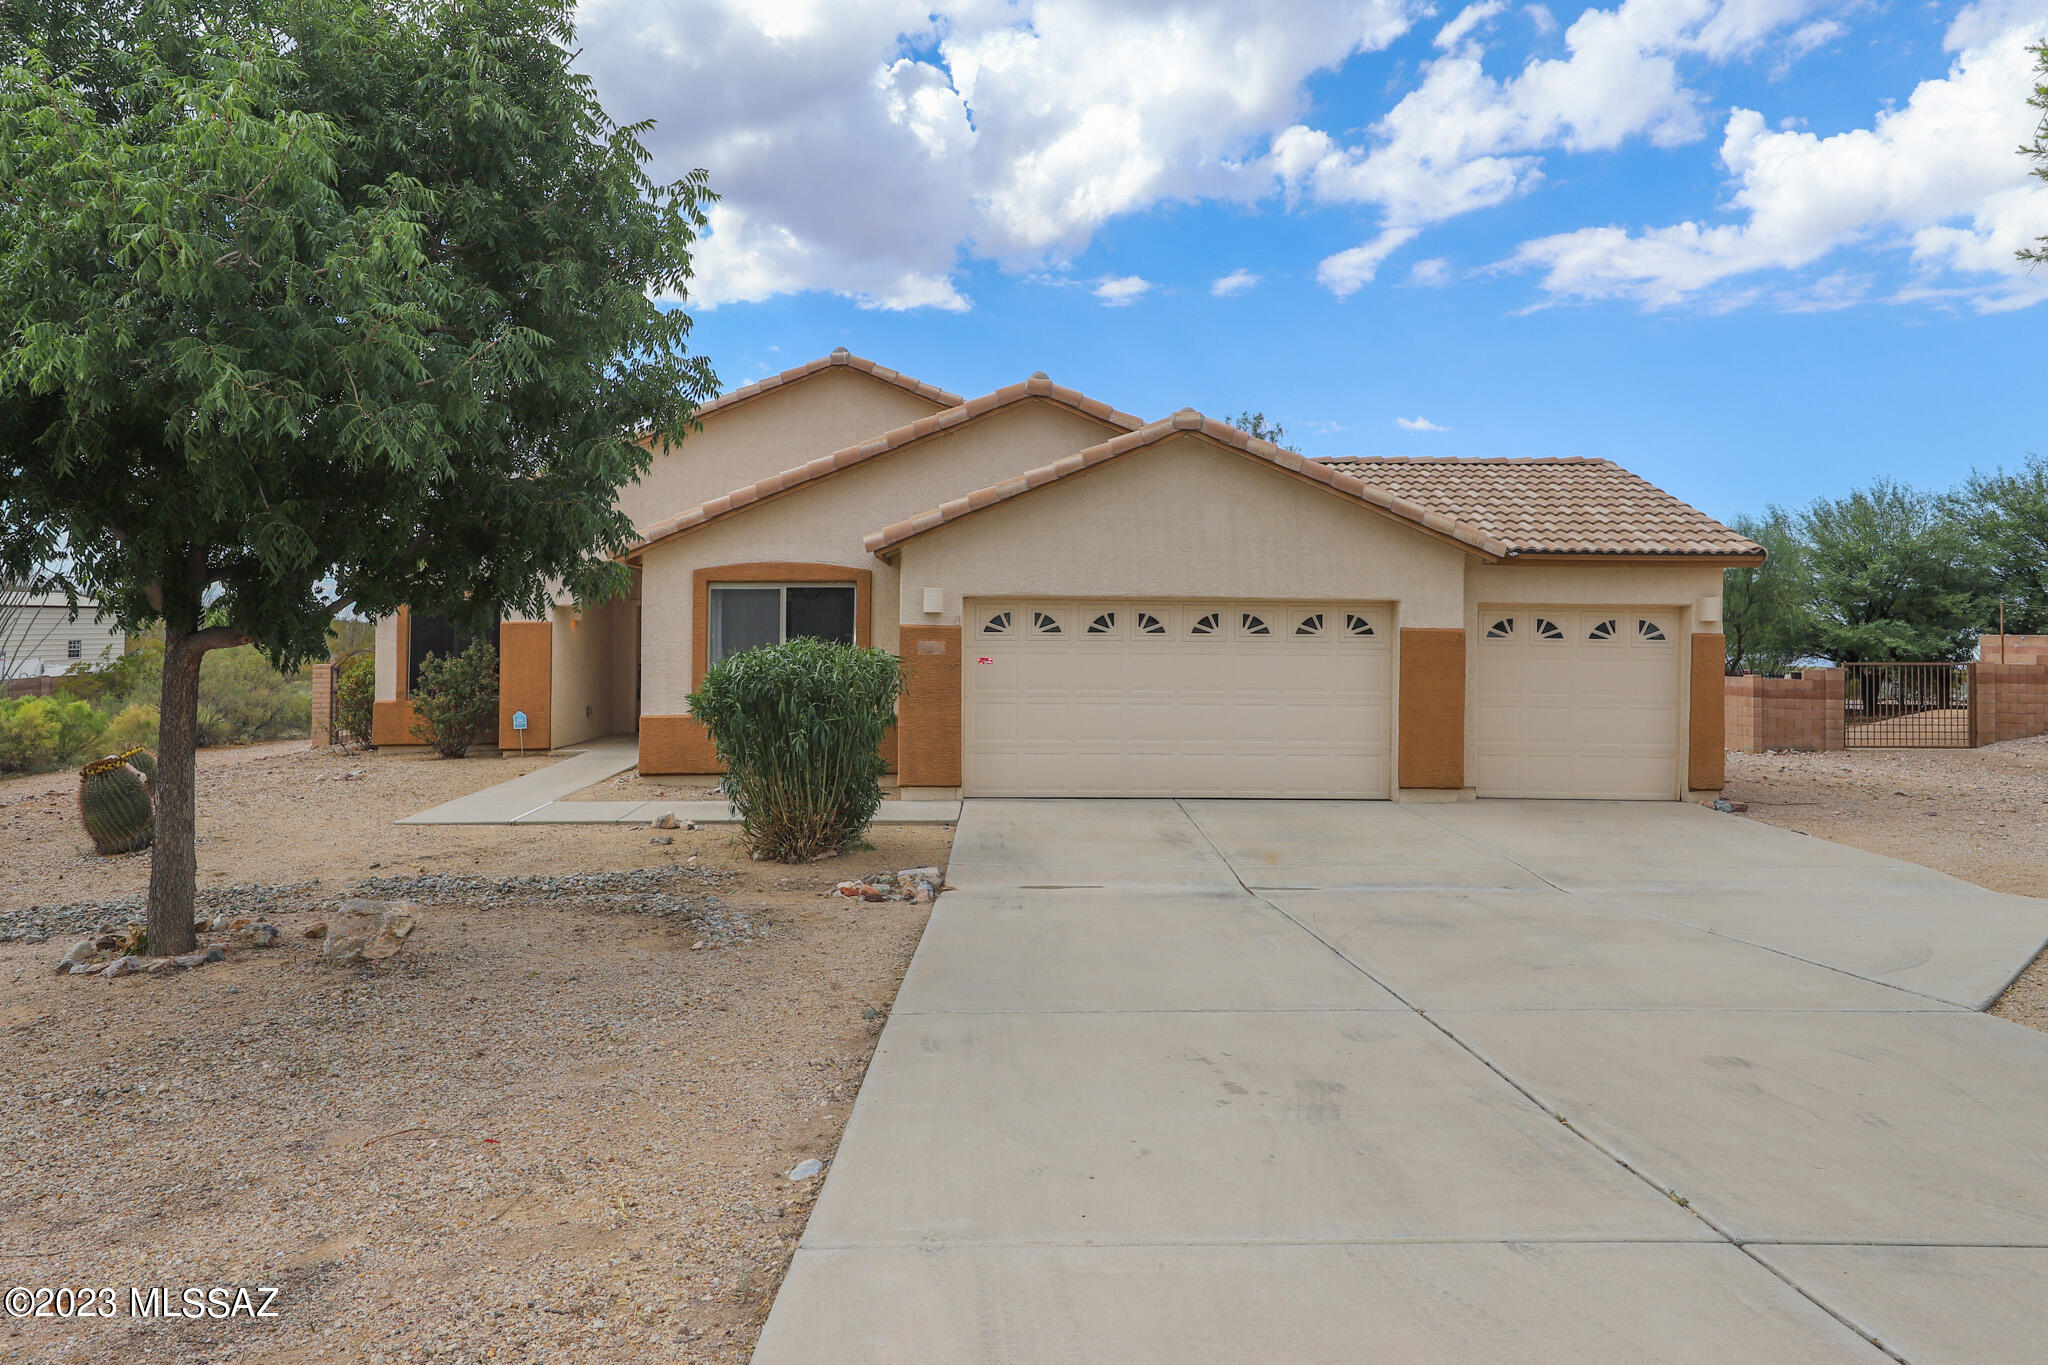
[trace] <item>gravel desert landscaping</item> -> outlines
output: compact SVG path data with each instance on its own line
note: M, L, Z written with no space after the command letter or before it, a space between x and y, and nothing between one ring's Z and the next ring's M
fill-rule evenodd
M751 862L722 825L656 837L644 826L394 826L393 819L540 766L546 760L263 749L202 762L198 814L201 903L267 918L284 932L276 949L228 948L227 961L165 977L57 977L51 967L79 934L131 917L118 909L28 910L138 899L147 882L147 854L98 859L83 849L70 789L39 777L0 785L0 980L1 1146L15 1175L0 1200L0 1279L123 1287L131 1285L278 1285L277 1318L261 1322L13 1322L0 1337L0 1357L42 1361L744 1361L820 1182L785 1178L804 1159L828 1159L930 907L827 895L841 878L945 862L950 827L877 827L872 849L800 867ZM390 962L349 968L322 962L303 932L348 892L417 900L419 928Z

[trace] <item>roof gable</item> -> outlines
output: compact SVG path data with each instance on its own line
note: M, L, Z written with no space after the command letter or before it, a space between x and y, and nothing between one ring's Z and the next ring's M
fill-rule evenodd
M789 493L904 448L959 429L1024 401L1050 402L1126 432L1139 428L1139 419L1050 380L1042 371L1023 382L1009 385L898 428L859 445L848 447L733 491L684 512L652 523L631 553L638 554L663 541L700 528L746 508Z
M1508 546L1475 527L1392 494L1187 408L1173 415L993 486L959 498L868 535L864 542L870 553L887 557L906 541L1048 485L1090 471L1123 456L1187 433L1400 522L1482 558L1497 559L1508 554Z
M1509 546L1513 556L1646 556L1762 560L1764 548L1609 460L1586 458L1498 458L1480 459L1379 457L1326 459L1317 463L1383 488L1397 496L1481 528Z
M938 409L950 408L964 402L960 396L853 354L842 346L825 356L741 387L699 406L694 415L699 419L742 404L834 368L844 368L913 393L929 401Z

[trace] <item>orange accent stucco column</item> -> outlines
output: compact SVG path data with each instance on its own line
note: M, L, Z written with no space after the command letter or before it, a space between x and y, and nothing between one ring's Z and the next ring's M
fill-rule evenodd
M1727 709L1725 671L1725 639L1722 633L1694 633L1691 638L1690 714L1688 744L1688 789L1694 791L1718 791L1724 786Z
M961 626L904 625L900 629L905 689L898 706L897 741L898 781L904 787L959 787L962 779L961 725L962 719Z
M505 621L500 624L500 682L498 745L502 751L544 751L551 748L552 654L554 623L550 621ZM514 711L525 711L528 725L523 734L513 728Z
M1403 628L1400 632L1398 787L1405 789L1462 789L1465 784L1466 635L1459 628Z
M377 747L416 746L423 742L411 732L414 718L409 699L410 609L402 605L397 609L395 627L395 699L373 701L371 742Z

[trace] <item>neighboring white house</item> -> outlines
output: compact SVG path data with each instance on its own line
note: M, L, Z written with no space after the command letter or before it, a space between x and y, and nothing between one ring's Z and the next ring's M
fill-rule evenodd
M62 593L26 593L0 586L0 680L29 678L66 673L116 658L126 652L126 637L111 618L104 618L93 600L80 598L76 617Z

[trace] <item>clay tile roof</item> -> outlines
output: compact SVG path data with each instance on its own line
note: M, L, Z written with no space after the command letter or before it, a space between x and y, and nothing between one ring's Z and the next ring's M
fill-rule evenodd
M1316 463L1356 478L1437 513L1477 526L1510 547L1512 555L1640 555L1762 557L1763 548L1609 460L1584 458L1507 458L1485 459L1373 457L1324 459Z
M1140 419L1052 381L1040 371L1028 379L954 405L855 446L848 447L728 493L682 513L651 523L629 554L637 554L662 541L694 529L764 499L790 491L1017 403L1034 399L1054 402L1104 423L1130 431L1140 426Z
M954 500L868 535L863 542L871 554L884 555L905 541L943 525L1177 435L1192 433L1347 498L1358 501L1483 557L1500 559L1510 552L1507 545L1477 526L1385 491L1348 474L1256 438L1187 407L1170 416L1004 482Z
M720 396L698 407L694 414L699 418L739 404L833 367L844 367L863 373L923 397L942 408L955 407L963 401L961 396L879 365L873 361L853 354L844 348L838 348L826 356L754 382Z

